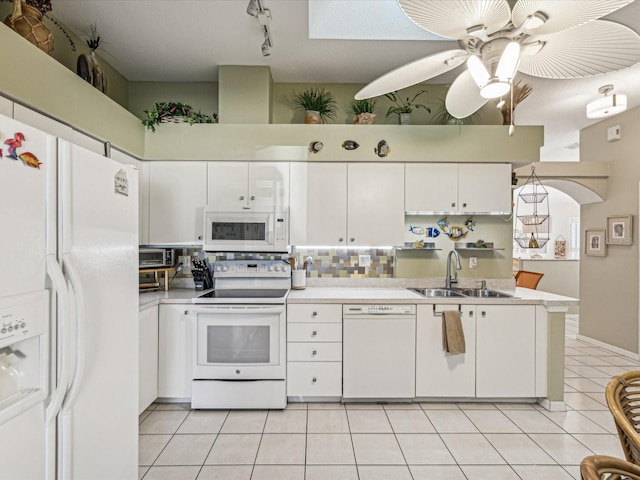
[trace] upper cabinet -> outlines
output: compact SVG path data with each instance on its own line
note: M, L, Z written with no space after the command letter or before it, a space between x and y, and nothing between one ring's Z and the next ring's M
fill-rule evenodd
M206 202L207 162L187 161L155 161L149 163L149 180L150 184L149 199L149 244L161 245L165 244L188 245L197 245L202 243L203 227L203 208Z
M404 228L404 164L356 163L311 163L292 163L291 168L291 195L290 236L292 245L365 246L376 246L393 245L402 241Z
M347 246L389 246L402 244L404 237L404 164L360 163L349 163L348 168L348 242Z
M291 203L290 208L290 240L292 245L346 245L347 225L347 163L319 162L291 163L290 168L291 177L290 186Z
M207 191L207 203L217 210L230 212L252 210L260 210L286 211L289 205L289 164L285 162L207 162L207 169L208 186Z
M406 164L405 181L405 211L427 213L494 214L511 214L511 168L509 164L460 164L414 163Z

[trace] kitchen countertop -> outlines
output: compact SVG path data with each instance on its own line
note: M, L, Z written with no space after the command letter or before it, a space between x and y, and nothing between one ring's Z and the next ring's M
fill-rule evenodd
M418 294L405 288L365 287L315 287L311 286L303 290L291 290L287 298L287 303L293 304L316 303L376 303L399 304L405 303L450 304L505 304L509 305L526 304L539 304L548 307L564 307L579 305L578 299L553 294L537 290L518 288L514 290L499 289L515 296L511 298L477 298L473 297L441 298L425 298ZM201 292L190 289L173 289L168 291L145 292L139 294L139 305L141 310L160 304L180 304L191 303L191 299Z

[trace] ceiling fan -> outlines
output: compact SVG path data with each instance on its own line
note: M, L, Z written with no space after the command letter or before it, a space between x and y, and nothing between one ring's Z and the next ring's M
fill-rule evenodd
M467 117L483 106L489 99L501 97L509 92L514 76L519 72L543 78L562 79L586 77L623 69L634 65L640 61L640 36L629 28L617 23L598 19L621 8L635 0L520 0L510 3L506 0L396 0L408 18L422 28L443 37L457 39L460 47L425 57L400 67L374 80L355 95L356 99L370 98L413 85L447 72L466 62L468 67L452 83L445 100L447 110L456 118Z

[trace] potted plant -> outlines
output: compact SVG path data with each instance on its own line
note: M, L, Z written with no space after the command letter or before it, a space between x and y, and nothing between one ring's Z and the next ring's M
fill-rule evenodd
M375 98L368 99L354 100L350 103L350 111L354 114L353 121L357 124L374 124L376 115L374 112L377 102Z
M400 124L405 125L409 123L410 119L410 115L414 108L420 108L424 109L429 113L431 113L431 109L422 104L413 103L419 96L428 92L425 90L419 90L411 99L407 96L405 101L398 93L398 91L394 91L386 94L384 96L396 105L389 107L385 115L387 117L392 114L397 114L400 118Z
M154 109L150 111L144 110L146 118L142 120L143 125L153 132L156 132L156 124L173 122L176 123L189 123L191 126L195 123L217 123L217 114L207 115L194 111L190 105L177 102L158 102L154 104Z
M336 103L334 95L323 87L310 87L298 93L294 96L293 102L296 107L306 112L305 123L310 124L326 123L327 119L335 119L336 115Z

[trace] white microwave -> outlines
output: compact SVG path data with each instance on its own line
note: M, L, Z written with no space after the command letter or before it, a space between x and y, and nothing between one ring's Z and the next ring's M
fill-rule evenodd
M260 212L256 210L239 212L221 212L212 207L206 206L204 210L204 223L203 250L213 252L287 252L289 236L288 212Z

